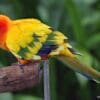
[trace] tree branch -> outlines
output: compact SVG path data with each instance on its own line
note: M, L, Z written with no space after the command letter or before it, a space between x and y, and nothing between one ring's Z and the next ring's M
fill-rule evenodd
M0 69L0 92L6 92L10 91L8 92L14 91L21 90L23 89L32 87L36 85L40 82L42 72L41 74L41 72L39 67L39 63L30 63L21 67L23 67L23 69L20 68L18 64L13 64L13 65L1 68Z

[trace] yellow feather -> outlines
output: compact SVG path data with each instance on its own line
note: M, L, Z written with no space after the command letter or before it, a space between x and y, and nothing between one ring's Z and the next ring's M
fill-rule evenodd
M10 30L8 31L7 35L6 44L9 49L15 56L19 57L19 55L17 54L21 49L22 48L28 47L29 49L30 52L31 50L32 54L30 55L33 55L37 53L42 46L41 42L42 43L45 42L48 34L49 34L53 31L49 29L50 27L46 25L41 23L39 20L33 19L22 19L20 20L15 20L12 22L12 26ZM39 36L40 36L39 40L41 43L38 42L34 43L34 49L32 46L32 50L30 46L29 48L28 46L29 43L33 42L35 38L34 39L34 35ZM29 53L25 55L27 56L25 57L28 57L29 60L29 58L30 53ZM31 57L33 56L30 56Z

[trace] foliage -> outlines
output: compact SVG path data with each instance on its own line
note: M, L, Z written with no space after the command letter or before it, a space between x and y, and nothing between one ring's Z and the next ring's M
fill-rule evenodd
M81 53L85 55L80 57L79 57L82 62L91 65L95 66L96 69L100 71L100 66L99 68L100 62L100 45L99 47L100 41L100 0L1 0L0 3L0 12L1 14L5 14L15 19L16 18L21 18L32 17L40 19L47 24L52 26L56 29L61 31L66 35L69 37L71 44ZM67 68L60 62L54 59L51 59L50 69L51 71L51 75L50 73L51 79L51 96L52 100L96 100L98 95L99 97L100 95L100 85L90 81L87 81L87 79ZM0 100L42 100L43 96L43 86L41 81L41 84L38 86L34 88L28 90L24 90L20 92L10 93L0 94ZM0 50L0 64L1 66L11 64L9 63L15 62L15 61L14 57L10 54L2 50ZM14 59L13 61L11 60Z

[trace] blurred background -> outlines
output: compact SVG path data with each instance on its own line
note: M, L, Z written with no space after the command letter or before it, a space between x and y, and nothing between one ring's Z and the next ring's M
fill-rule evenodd
M32 17L40 19L40 20L49 25L62 32L68 37L70 42L75 49L83 55L83 56L79 57L80 60L84 63L88 65L94 66L96 70L100 71L100 0L0 0L0 14L5 14L12 18L12 19ZM97 83L88 80L84 77L68 68L62 63L57 60L51 58L50 63L50 70L51 96L51 100L99 100L100 98L100 84L95 84ZM40 84L35 87L18 92L8 93L0 93L0 100L43 100L43 83L41 80ZM14 62L16 61L12 55L0 49L0 66L4 66L9 65Z

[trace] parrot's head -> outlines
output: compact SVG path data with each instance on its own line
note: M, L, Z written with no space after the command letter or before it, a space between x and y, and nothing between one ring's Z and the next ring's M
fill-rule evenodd
M10 18L4 15L0 15L0 48L4 49L8 49L6 47L6 39L7 33L11 25L11 21Z

